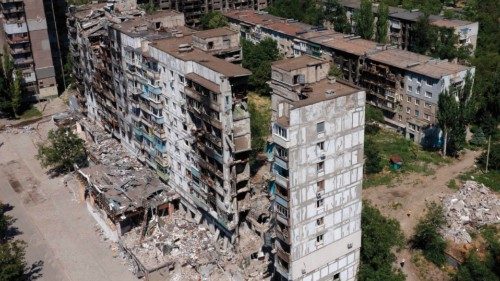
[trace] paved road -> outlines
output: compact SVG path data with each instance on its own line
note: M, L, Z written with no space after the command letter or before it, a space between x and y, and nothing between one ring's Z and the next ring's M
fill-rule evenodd
M11 134L4 131L0 133L0 143L5 142L0 148L0 201L11 204L14 208L7 213L17 219L15 225L22 234L16 236L28 242L27 259L30 264L42 265L34 268L41 271L33 275L39 277L35 280L60 281L114 281L133 281L137 280L120 260L114 258L108 243L101 240L95 229L95 222L91 217L83 203L78 203L74 195L62 184L62 178L49 179L34 157L36 153L37 134L33 133ZM40 134L45 136L52 122L40 124Z

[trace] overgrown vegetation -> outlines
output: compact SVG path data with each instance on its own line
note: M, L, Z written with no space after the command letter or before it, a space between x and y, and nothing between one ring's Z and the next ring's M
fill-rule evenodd
M374 30L374 15L372 11L372 2L369 0L361 0L360 9L354 13L354 19L356 23L356 31L355 29L356 34L360 36L365 39L372 39Z
M56 130L50 130L48 134L47 144L43 144L38 147L38 153L36 157L44 168L49 167L58 172L65 172L73 170L75 164L81 166L85 165L87 160L85 147L84 146L84 141L77 136L70 128L63 127Z
M251 142L252 152L251 157L252 162L255 163L257 159L258 154L264 152L267 142L267 138L269 134L270 129L271 111L271 103L270 98L266 96L262 96L255 93L250 93L248 96L248 103L251 122L251 133L252 137Z
M438 230L446 221L444 215L444 211L442 206L434 202L427 205L427 211L425 216L421 218L415 228L414 233L415 233L411 241L413 247L422 250L424 256L428 260L439 266L443 265L446 260L445 254L444 252L446 248L446 242L443 237L439 234Z
M0 113L1 113L10 117L18 117L18 115L24 111L24 89L22 85L22 74L20 70L14 70L14 63L10 55L3 55L2 68L0 71ZM9 47L5 46L3 52L5 54L9 54L8 48Z
M442 157L436 152L423 150L418 144L406 139L401 135L395 132L380 129L370 134L366 130L365 137L365 148L367 142L373 143L373 146L376 146L380 157L380 162L383 168L381 172L373 174L367 175L363 182L363 187L367 187L379 185L390 185L394 179L401 175L401 173L412 172L420 173L428 175L434 172L433 166L449 162L450 160ZM389 169L389 161L390 155L398 154L402 158L403 162L401 169L397 171L393 171ZM367 109L366 119L369 123L369 114Z
M252 91L262 95L269 95L271 90L267 83L271 78L271 63L279 59L280 56L276 41L270 38L266 38L256 45L247 40L243 39L241 43L242 47L243 57L242 66L252 71L249 81L249 85Z
M319 1L313 0L274 0L267 10L270 14L290 19L294 19L313 25L322 25L324 18L324 13Z
M13 240L11 236L11 229L14 219L6 214L7 205L0 203L0 281L18 281L23 279L26 268L25 255L25 243L20 240Z
M443 155L455 155L464 148L466 141L466 128L470 123L474 114L474 102L471 98L472 84L472 79L470 73L468 73L463 87L458 87L451 85L449 89L442 92L439 96L437 117L440 128L443 130L444 140L443 151Z
M481 230L481 236L485 239L487 248L487 253L481 258L475 251L471 250L465 261L459 268L454 278L454 281L496 281L500 280L500 232L496 226L489 226Z
M324 6L325 4L324 12L325 20L333 24L333 29L338 32L347 33L351 33L351 25L348 20L345 7L340 4L338 0L326 0Z
M381 1L379 5L378 12L378 18L376 26L376 38L377 42L382 43L386 43L387 41L388 26L389 18L389 8L385 1Z
M361 258L361 263L358 277L360 281L378 280L395 281L404 281L405 277L401 270L393 268L393 264L396 260L393 250L403 247L404 241L404 236L397 221L393 219L389 219L383 216L378 209L374 207L368 202L364 202L362 213L362 235Z
M228 22L226 17L219 11L211 11L207 13L206 13L201 17L200 22L203 29L211 29L223 27L228 25Z

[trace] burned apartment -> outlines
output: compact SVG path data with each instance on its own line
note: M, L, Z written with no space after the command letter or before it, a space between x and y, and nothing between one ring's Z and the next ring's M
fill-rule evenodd
M186 24L191 27L199 26L201 17L205 14L212 11L221 11L245 9L252 9L260 11L268 7L267 6L268 0L153 0L152 2L161 9L166 10L175 10L184 13L186 20ZM140 3L150 3L150 0L139 0Z
M372 41L362 39L357 36L343 34L330 30L321 29L302 23L273 16L265 13L247 10L229 12L225 14L230 23L230 28L239 31L242 37L257 42L265 38L271 38L277 41L279 50L288 57L308 55L326 59L333 62L334 66L342 70L344 78L350 82L367 89L367 103L378 107L383 110L386 122L395 129L416 142L421 143L424 138L435 134L437 106L439 95L442 91L449 89L450 85L463 86L468 72L473 78L476 68L461 65L398 49L393 46L382 45ZM438 139L427 140L432 143L439 143Z
M20 71L23 79L23 83L29 95L28 99L33 100L37 100L55 96L58 94L57 88L56 75L51 50L51 45L47 28L47 21L52 19L47 19L44 7L44 2L39 0L1 0L1 5L2 17L1 22L2 34L0 37L0 42L6 49L7 53L2 55L11 56L15 69Z
M249 179L250 121L247 107L246 86L250 72L235 63L241 59L238 33L226 28L203 31L194 31L185 27L183 14L173 11L160 11L147 16L128 2L112 5L103 3L84 6L71 10L68 19L73 54L76 62L74 72L78 80L78 99L81 112L92 123L105 129L142 163L156 171L160 179L181 197L181 206L199 220L205 221L230 244L234 243L238 234L238 226L241 222L240 216L248 216L250 205Z
M388 34L389 42L401 49L407 50L412 43L411 30L418 20L425 16L424 12L417 10L409 10L397 7L389 7ZM459 42L457 43L461 46L470 46L472 52L476 50L479 23L455 19L448 19L440 15L430 15L429 20L430 24L435 27L451 29L458 37ZM346 9L346 15L353 29L355 29L354 13L360 10L361 0L341 0L340 2ZM373 7L372 10L375 16L375 20L377 20L379 3L373 3Z
M279 280L356 280L360 256L361 238L361 195L363 168L364 121L365 107L365 91L351 84L328 76L330 65L328 61L305 55L299 57L278 61L272 64L272 79L270 83L272 90L272 165L273 179L271 189L274 195L275 241L274 240L275 260L274 265Z

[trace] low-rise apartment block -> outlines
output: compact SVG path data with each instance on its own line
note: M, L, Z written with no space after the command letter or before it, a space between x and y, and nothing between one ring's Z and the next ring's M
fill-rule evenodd
M44 8L44 1L36 0L0 0L2 14L1 23L2 33L0 37L0 42L2 46L6 46L7 53L2 55L11 57L14 64L14 68L20 71L23 78L24 85L29 95L28 99L35 100L58 95L57 87L56 76L51 50L51 45L47 28L47 20L46 15Z
M274 179L271 184L274 195L275 237L274 248L276 253L274 262L277 280L355 280L359 264L361 241L361 191L362 187L365 101L365 91L351 84L327 76L331 65L328 61L306 55L275 62L272 66L272 79L270 83L272 90L272 141L273 153L272 170Z
M212 11L221 11L245 9L252 9L260 11L267 8L267 0L153 0L154 4L161 9L166 10L175 10L184 13L187 25L192 27L199 26L201 17L205 14ZM149 3L151 0L141 0L145 3Z
M229 244L236 241L241 212L248 213L250 206L250 190L248 186L250 171L248 160L250 148L250 121L246 100L246 86L250 72L233 62L240 60L239 37L237 32L224 28L197 32L185 27L184 14L174 11L160 11L147 16L133 5L127 6L128 1L116 6L108 4L92 4L71 10L68 19L72 52L76 62L74 72L78 82L78 99L81 112L96 126L101 126L118 140L145 165L151 167L168 187L180 195L180 204L196 218L210 224Z
M475 68L456 64L384 45L357 37L315 27L294 21L273 16L265 13L248 10L229 12L225 14L229 21L232 29L239 31L242 37L253 42L257 42L265 38L271 38L277 41L279 50L288 57L307 55L324 58L332 62L337 67L342 70L343 77L350 82L367 89L367 102L382 109L385 115L386 122L411 139L420 143L425 136L425 132L436 125L437 103L441 92L448 89L453 84L459 86L464 84L468 72L474 77Z
M402 49L407 50L412 43L411 30L413 25L421 18L425 16L425 14L418 10L408 10L397 7L389 7L389 16L388 35L390 43ZM459 41L458 44L461 46L471 46L472 51L476 50L479 23L455 19L447 19L439 15L429 15L429 21L432 26L443 28L452 29L457 36ZM340 2L346 9L347 16L353 28L355 28L355 22L353 18L354 13L360 9L361 1L359 0L341 0ZM372 10L377 20L378 10L378 4L374 2Z

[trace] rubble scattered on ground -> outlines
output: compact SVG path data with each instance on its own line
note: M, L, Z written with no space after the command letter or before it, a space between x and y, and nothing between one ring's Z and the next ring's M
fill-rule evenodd
M473 240L467 230L478 228L485 225L500 223L500 200L497 195L482 184L472 181L467 181L460 190L444 199L443 203L447 224L442 231L445 237L457 243L469 243Z
M4 130L6 133L11 134L31 134L35 132L34 128L31 126L15 127L8 125L6 125Z

